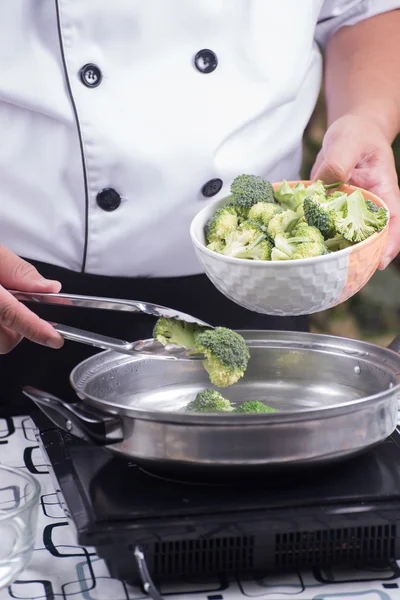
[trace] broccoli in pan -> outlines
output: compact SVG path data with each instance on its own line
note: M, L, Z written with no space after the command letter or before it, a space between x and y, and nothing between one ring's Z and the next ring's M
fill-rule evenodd
M232 412L233 408L229 400L225 399L218 391L211 389L207 389L198 393L195 399L187 405L185 411L188 412L204 412L208 413L221 412Z
M198 393L195 399L186 406L185 412L210 413L214 413L229 412L245 414L262 413L273 413L278 411L260 401L246 401L236 408L234 406L231 402L223 397L218 391L211 389L207 389Z

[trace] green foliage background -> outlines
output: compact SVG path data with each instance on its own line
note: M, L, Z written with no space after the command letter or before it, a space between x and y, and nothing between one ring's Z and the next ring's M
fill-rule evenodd
M364 288L354 297L336 308L311 316L311 327L314 332L325 333L370 341L380 345L387 345L400 331L400 255L384 272L378 271ZM304 135L304 155L302 173L302 178L308 179L316 156L320 148L326 128L326 123L324 102L321 96ZM393 144L398 176L400 176L400 135Z

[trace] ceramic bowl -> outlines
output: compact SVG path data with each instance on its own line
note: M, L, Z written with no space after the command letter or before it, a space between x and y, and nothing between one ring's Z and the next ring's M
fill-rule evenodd
M206 274L218 290L228 298L240 306L258 313L280 316L290 316L310 314L326 310L344 302L357 293L369 280L377 269L387 243L388 227L364 241L346 249L309 259L278 261L247 260L227 257L206 248L205 225L216 209L230 201L228 197L206 207L197 214L191 223L190 232L192 242L197 256ZM365 199L370 199L378 205L387 208L383 201L372 193L361 189ZM340 189L349 194L358 188L344 184ZM303 181L304 185L309 185L311 181ZM274 190L281 184L275 183ZM292 180L291 186L298 182Z

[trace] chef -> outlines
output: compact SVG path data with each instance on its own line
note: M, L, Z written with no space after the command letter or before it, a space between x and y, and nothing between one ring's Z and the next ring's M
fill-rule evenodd
M150 336L154 321L148 317L55 307L31 310L13 298L6 290L65 292L152 301L189 312L211 323L237 328L306 330L306 318L269 318L238 307L216 291L202 272L191 246L188 226L198 210L228 194L232 178L243 173L259 174L272 181L298 178L302 155L302 135L315 106L321 84L324 53L325 93L328 112L328 129L312 175L325 181L346 180L375 192L387 202L391 211L390 239L380 268L384 268L400 250L399 216L400 198L391 145L400 128L400 21L399 0L174 0L2 0L0 27L0 331L0 411L3 416L26 410L19 388L26 383L67 396L69 370L95 349L68 342L58 353L63 341L46 319L129 339Z

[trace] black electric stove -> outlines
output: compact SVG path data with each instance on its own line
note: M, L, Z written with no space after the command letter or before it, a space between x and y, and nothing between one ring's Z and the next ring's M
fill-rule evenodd
M108 451L88 444L60 431L38 412L32 416L39 429L39 440L55 478L56 487L63 497L66 514L75 524L79 544L94 547L99 555L105 559L111 576L134 583L141 582L134 559L135 547L143 550L150 573L156 581L172 580L193 577L200 578L232 573L254 577L275 570L342 564L352 566L388 564L392 559L400 559L400 434L397 430L387 441L367 453L337 465L282 475L265 475L250 479L240 478L214 481L196 480L183 482L145 472L136 465L112 456Z

